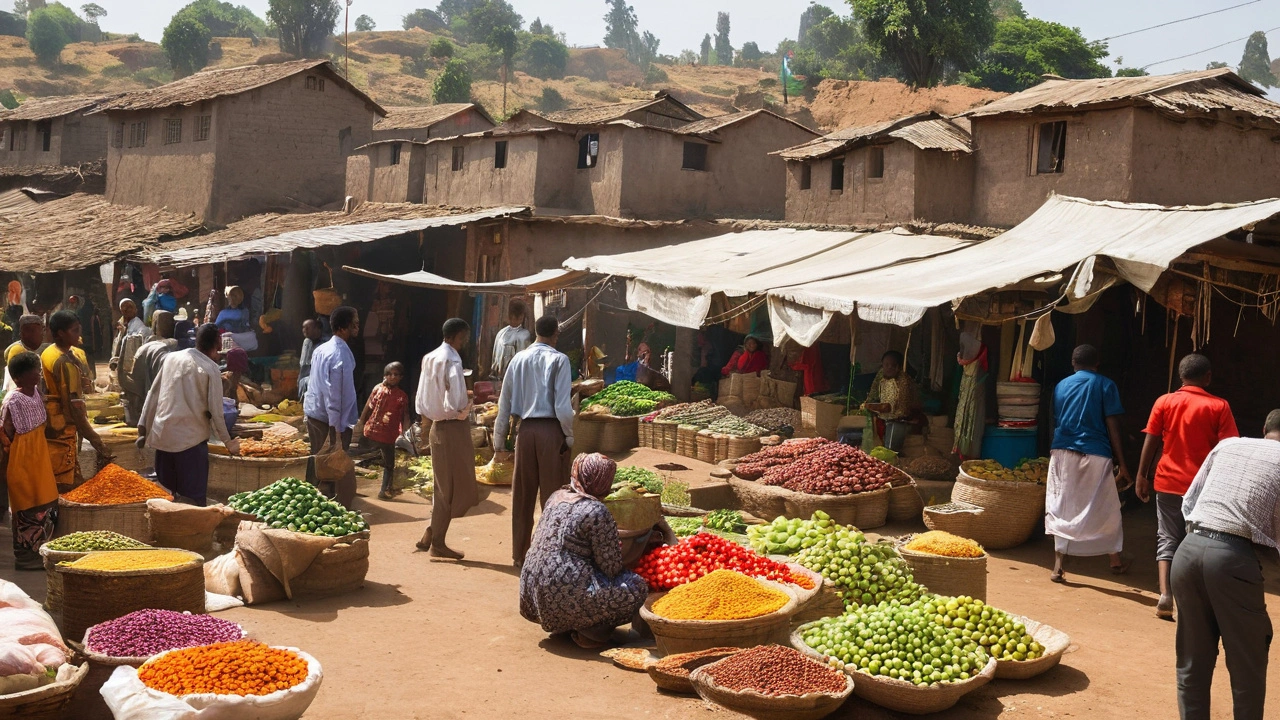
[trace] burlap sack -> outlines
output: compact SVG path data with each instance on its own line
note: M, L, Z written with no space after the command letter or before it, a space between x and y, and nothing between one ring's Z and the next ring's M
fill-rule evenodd
M283 587L260 560L250 552L241 552L238 548L235 552L235 557L239 567L239 580L242 595L247 605L263 604L285 599L286 595Z
M355 590L363 585L369 566L369 543L367 539L358 538L350 542L337 543L321 552L305 571L290 581L292 598L318 598L344 594Z
M157 546L184 549L202 553L208 552L213 544L215 528L236 511L222 505L200 507L168 501L163 499L152 499L147 501L147 518Z
M240 566L234 551L232 551L206 562L204 566L205 586L206 592L222 595L235 596L240 596L242 593L240 581Z
M340 543L352 544L359 539L368 540L367 531L340 538L328 537L271 528L262 523L243 522L240 527L236 539L236 548L243 555L253 555L280 584L286 597L293 599L292 581L306 572L323 552Z

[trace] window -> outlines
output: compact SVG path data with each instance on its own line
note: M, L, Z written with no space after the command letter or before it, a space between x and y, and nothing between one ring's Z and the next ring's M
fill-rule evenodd
M464 146L453 146L452 151L452 171L462 171L464 164Z
M140 121L130 124L130 136L129 147L144 147L146 143L147 132L146 121Z
M120 123L115 126L113 134L112 146L116 148L120 148L123 146L123 142L125 127L125 123Z
M811 189L812 178L811 165L807 163L802 163L800 170L800 190L807 190Z
M836 157L832 159L830 187L832 191L842 192L844 188L844 176L845 162L844 157Z
M305 88L308 90L313 90L323 92L325 88L325 82L324 78L308 75L305 80Z
M579 142L578 169L586 169L595 167L598 161L599 147L599 135L594 133L584 135Z
M201 115L196 117L196 122L193 135L193 140L198 141L204 141L209 139L211 126L211 115Z
M693 142L685 142L683 148L683 158L682 169L701 171L707 171L708 144Z
M872 179L880 179L884 177L884 147L868 147L866 171L867 178Z
M27 135L26 124L22 123L20 130L18 126L14 126L10 129L9 148L12 151L24 151L26 148L26 141Z
M495 141L494 169L504 169L507 165L508 141Z
M393 143L390 148L390 165L399 165L401 159L402 147L402 143Z
M169 144L180 143L182 138L182 121L179 117L178 119L166 119L165 124L165 144Z
M1061 174L1064 170L1064 159L1066 140L1066 121L1061 121L1038 124L1036 137L1035 156L1033 163L1034 174Z
M51 136L52 134L51 121L45 120L36 123L36 131L41 140L41 148L42 152L48 152L51 148Z

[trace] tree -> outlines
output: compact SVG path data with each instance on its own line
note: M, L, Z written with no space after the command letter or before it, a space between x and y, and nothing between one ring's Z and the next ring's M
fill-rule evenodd
M1038 19L1013 17L997 22L994 43L981 55L980 63L964 77L966 83L1004 92L1018 92L1041 82L1043 74L1053 74L1072 79L1110 77L1112 71L1099 61L1109 55L1106 44L1087 42L1078 29Z
M438 11L458 40L467 43L484 43L496 29L507 25L517 31L523 27L523 19L506 0L446 0L438 6Z
M638 64L646 68L658 57L658 51L660 44L660 40L651 31L644 31L641 36L635 59Z
M707 65L711 63L712 45L712 39L710 34L706 34L701 42L700 51L700 63L703 65Z
M507 116L507 87L509 80L511 66L519 47L519 40L515 30L509 26L503 26L493 29L487 40L487 44L499 51L502 57L503 81L503 116Z
M443 17L435 11L427 9L417 9L409 14L402 17L402 26L404 30L418 28L430 32L434 32L447 28L447 24Z
M529 74L542 79L560 78L564 76L565 70L569 57L569 51L566 45L553 36L537 34L531 38L523 54L524 68Z
M361 14L355 21L354 25L357 32L372 32L376 27L376 23L368 14Z
M1249 35L1239 67L1239 75L1246 80L1265 88L1280 87L1280 83L1270 69L1271 63L1266 35L1263 31L1257 31Z
M606 47L622 49L630 61L643 65L643 42L638 29L638 20L633 7L628 5L624 0L605 0L609 9L604 17L606 28L604 43Z
M243 5L239 6L217 0L195 0L178 11L174 17L182 16L190 18L207 28L212 37L236 37L257 38L269 35L266 22Z
M931 86L939 80L944 68L967 70L976 64L979 54L991 44L995 31L995 18L988 0L850 0L856 16L862 19L866 39L879 53L896 61L908 83L915 87Z
M4 36L25 37L27 25L27 20L24 14L4 12L0 11L0 36Z
M192 17L179 12L164 30L161 43L176 77L184 77L199 71L207 65L209 43L212 37L209 29Z
M337 0L269 0L267 19L278 28L281 50L299 57L319 57L324 55L324 43L333 34L341 9Z
M108 12L98 4L94 3L88 3L80 7L87 22L91 24L97 25L99 18L107 16Z
M440 59L450 58L454 56L456 50L453 44L446 38L441 37L435 39L429 47L429 53L433 58Z
M1003 20L1012 18L1027 19L1027 14L1020 0L991 0L991 7L992 11L998 20Z
M14 0L14 8L13 13L21 17L26 18L30 11L28 0Z
M79 38L81 21L70 9L58 2L48 6L32 10L28 18L26 36L29 44L39 63L47 67L52 67L59 62L61 52L65 46Z
M436 12L446 25L452 26L455 20L460 20L464 19L466 15L476 8L483 4L484 0L441 0L437 7Z
M544 112L552 112L562 110L567 107L567 103L561 94L553 88L549 87L544 87L540 98L537 104L538 109Z
M826 19L835 15L834 11L825 6L812 3L801 13L800 24L796 42L799 48L807 48L808 31L812 28Z
M531 35L540 36L547 36L557 39L561 44L565 44L566 39L563 33L558 33L552 25L548 23L544 24L539 18L536 18L529 26L528 30Z
M438 104L445 103L462 103L471 102L471 75L465 63L457 59L452 59L446 65L443 71L437 78L433 86L433 101Z
M699 60L699 55L690 49L685 49L680 52L679 56L677 56L676 63L684 65L695 65Z
M732 65L733 57L733 50L730 40L730 15L726 12L717 12L716 31L714 42L714 47L719 65Z
M5 88L7 89L0 90L0 107L11 110L17 108L20 104L13 94L11 89Z
M1142 68L1130 67L1122 67L1117 69L1115 76L1118 77L1140 77L1149 75L1148 71Z
M1211 61L1206 65L1206 69L1222 69L1231 67L1227 63L1219 61Z
M739 55L744 62L751 63L756 63L760 61L764 55L760 50L756 42L745 42L742 46Z

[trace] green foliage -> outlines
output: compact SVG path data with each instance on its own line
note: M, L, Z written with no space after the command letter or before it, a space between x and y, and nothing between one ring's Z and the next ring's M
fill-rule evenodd
M520 30L523 26L523 19L506 0L451 0L440 4L438 10L457 39L462 42L469 43L486 42L499 27L509 27L514 30Z
M944 67L967 71L976 64L979 56L992 42L995 32L995 18L988 0L849 0L856 16L863 20L863 28L867 42L882 55L890 58L898 64L906 82L915 87L934 85L941 79Z
M1221 69L1230 67L1227 63L1219 61L1211 61L1206 65L1206 69Z
M835 15L834 11L825 6L812 3L801 13L800 22L796 43L799 48L809 48L808 42L809 38L809 30L826 19Z
M447 27L447 23L441 15L434 11L420 8L402 17L402 28L406 30L417 28L431 32L438 31Z
M544 79L563 78L569 57L569 49L554 36L544 35L533 35L523 51L522 64L524 71L533 76Z
M354 24L355 30L359 32L370 32L376 29L376 23L368 14L363 14L356 18Z
M502 62L504 69L509 67L519 49L519 39L514 29L510 26L503 26L495 27L485 42L502 56Z
M212 37L233 37L258 38L268 36L267 23L243 5L238 6L218 0L197 0L184 7L175 14L174 20L181 16L190 18L207 28Z
M324 42L333 34L341 9L337 0L269 0L267 19L278 29L281 50L299 57L323 57Z
M472 43L458 48L455 58L462 61L473 78L492 80L499 80L502 57L499 52L485 43Z
M660 40L650 31L640 32L637 17L633 7L628 5L624 0L606 0L609 9L604 17L606 28L604 43L606 47L623 49L628 59L644 68L648 67L657 56Z
M209 45L212 36L208 28L190 16L178 13L164 31L161 44L164 49L176 77L184 77L199 71L207 65Z
M733 50L730 40L730 13L720 11L717 15L716 28L716 34L714 40L714 49L718 65L732 65L733 59Z
M1239 76L1266 89L1280 86L1280 82L1272 72L1270 67L1271 63L1266 35L1263 31L1257 31L1249 35L1239 67Z
M1115 77L1137 77L1150 75L1144 68L1125 67L1121 67L1115 73Z
M28 18L26 36L29 44L39 64L49 67L56 65L65 46L78 40L83 21L64 5L57 3L31 11Z
M705 34L700 46L700 53L699 57L701 65L707 65L711 64L712 48L712 39L710 34Z
M446 38L441 37L434 40L431 45L428 52L431 57L438 59L445 59L453 57L456 52L455 46Z
M998 20L1003 20L1013 18L1026 19L1028 16L1020 0L991 0L991 7L992 11Z
M433 85L433 101L438 104L443 103L463 103L471 101L471 74L465 62L459 59L451 59Z
M759 48L756 42L751 41L743 44L738 56L746 63L756 63L760 61L764 55Z
M665 83L669 81L669 75L659 66L651 63L645 72L645 83L650 85L654 84Z
M88 23L96 25L99 18L107 16L107 10L95 3L88 3L81 6L81 10Z
M27 20L25 16L15 13L11 13L0 11L0 36L4 36L25 37L27 26Z
M553 88L549 87L544 87L536 107L541 111L546 112L552 112L562 110L567 107L567 103L561 94Z
M425 55L417 55L419 56L402 57L401 62L401 72L407 75L420 78L426 78L428 70L433 67L434 61L430 59Z
M545 24L538 18L536 18L529 26L528 31L531 35L538 36L546 36L554 38L564 44L566 40L563 33L557 33L553 26L549 23Z
M1053 74L1072 79L1110 77L1110 69L1099 61L1109 54L1104 43L1088 43L1078 29L1034 18L1023 19L1014 17L997 23L994 43L982 54L979 64L964 77L965 83L1004 92L1017 92L1042 82L1042 74Z
M6 88L0 91L0 106L10 110L17 108L19 104L11 89Z

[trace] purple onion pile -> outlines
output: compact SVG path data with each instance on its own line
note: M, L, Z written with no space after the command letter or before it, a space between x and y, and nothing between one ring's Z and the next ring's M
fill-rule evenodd
M169 650L240 640L243 636L242 628L236 623L201 614L193 614L164 610L145 609L133 612L116 619L99 623L88 630L86 641L88 650L96 654L114 657L148 657Z

